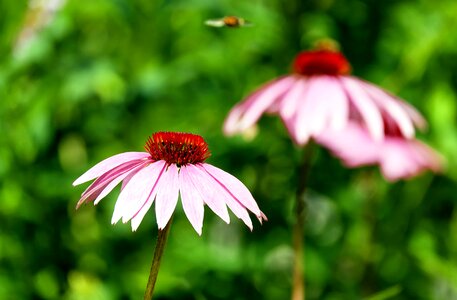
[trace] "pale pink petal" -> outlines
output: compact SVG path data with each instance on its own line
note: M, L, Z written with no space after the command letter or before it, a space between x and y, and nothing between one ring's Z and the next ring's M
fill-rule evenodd
M294 76L289 76L287 77L283 77L259 89L258 91L236 106L231 110L224 124L224 132L229 135L238 132L240 132L252 126L260 117L284 92L288 90L295 80Z
M303 140L299 142L297 139L295 124L296 124L295 119L295 117L288 119L281 119L289 134L293 142L298 145L303 145L307 143L309 139L309 135L303 142Z
M408 114L409 116L412 120L415 126L422 130L425 130L427 127L427 123L423 116L416 110L413 106L406 102L399 102L399 103Z
M226 190L238 201L244 206L254 213L255 215L260 216L260 210L255 200L250 192L242 182L232 175L218 168L206 163L198 164L198 166L204 169L210 175Z
M306 95L304 95L297 114L297 128L307 128L307 134L305 138L309 135L314 136L319 134L327 128L338 130L342 129L346 125L349 114L349 105L348 100L340 83L334 77L328 76L319 76L308 79L308 89ZM303 136L297 134L297 139L303 142Z
M139 165L127 172L117 177L106 186L103 190L97 197L94 202L94 205L96 205L107 195L122 181L127 177L133 176L135 174L143 167L148 163L146 162Z
M181 199L184 211L186 215L193 227L200 236L202 232L204 213L204 203L202 198L200 194L193 184L189 174L188 166L182 166L179 173L180 191Z
M288 92L283 96L279 113L289 133L294 141L298 144L302 144L306 143L309 137L309 132L306 127L297 127L297 113L300 107L305 100L305 97L308 86L306 79L298 79Z
M247 210L245 206L244 206L236 199L225 189L211 176L202 168L203 170L209 177L207 182L208 186L207 185L208 190L212 190L217 193L219 197L222 201L226 203L230 210L249 227L252 232L253 226Z
M136 173L132 173L134 172L130 173L127 177L126 176L122 182L121 189L121 192Z
M413 122L408 113L400 104L401 100L399 100L378 87L366 82L359 80L359 82L365 89L378 106L384 110L387 114L387 116L393 119L402 133L406 138L414 138L415 132Z
M352 167L375 164L379 164L383 175L388 180L393 181L414 176L428 169L438 172L442 169L443 160L436 152L426 145L418 141L395 136L385 136L384 140L380 141L374 141L367 131L357 123L350 122L344 130L336 132L328 131L320 135L316 140L319 143L330 149L333 154L341 159L347 166Z
M345 90L350 101L355 107L359 112L373 139L377 141L382 140L384 136L384 129L382 117L381 113L378 107L375 105L373 101L364 90L359 83L358 79L352 77L346 76L340 76L339 78Z
M296 113L300 104L303 100L303 95L306 91L308 80L304 77L298 77L294 83L284 95L281 100L278 112L285 119L291 119Z
M341 86L339 83L337 88L336 84L330 91L330 87L328 90L327 100L328 104L326 108L327 108L327 115L329 128L333 130L341 130L347 125L349 117L349 101ZM338 82L333 78L331 78L333 83Z
M430 148L421 142L413 140L407 140L399 138L391 138L385 142L380 160L381 168L383 175L391 181L414 176L428 169L432 170L436 172L440 171L442 167L442 160L440 156Z
M175 164L171 164L163 174L161 178L157 187L156 206L156 213L157 221L159 229L163 229L167 224L173 213L177 203L179 195L179 190L178 169Z
M130 209L126 211L123 217L123 221L124 223L140 214L140 217L136 218L136 222L140 223L146 213L149 209L155 198L158 190L158 186L162 175L166 167L165 161L161 160L156 162L154 168L149 172L149 176L146 176L146 181L148 177L152 184L151 191L147 198L145 199L136 198L136 203L130 203ZM133 223L132 225L132 230L136 230ZM129 185L135 183L129 182ZM131 181L135 177L132 177Z
M421 160L424 165L429 169L435 172L440 172L443 170L445 163L445 159L437 152L433 149L427 145L417 140L413 141L410 142L412 142L415 149L416 155L422 158Z
M165 163L164 161L160 161L158 162L163 162L162 166L158 165L158 169L162 170L157 174L159 175L154 175L152 176L157 176L157 181L153 178L151 178L151 180L155 180L155 184L152 188L152 191L148 198L132 217L131 219L131 223L132 231L136 231L139 226L141 223L144 217L149 210L153 203L157 193L159 183L161 179L161 175L162 175L166 167Z
M82 193L81 198L78 202L76 208L78 209L81 204L85 202L90 201L95 199L102 194L103 190L108 185L119 176L123 175L124 173L129 172L133 169L140 165L144 163L143 160L132 160L134 161L129 161L118 166L110 170L103 174L98 178Z
M225 203L226 203L229 208L235 215L237 217L243 221L248 228L252 231L253 229L253 225L248 212L246 208L238 201L231 195L224 190L223 191L221 187L217 182L213 182L215 183L212 183L212 187L217 188L221 193L221 197Z
M379 145L369 136L368 132L353 122L349 122L345 129L340 131L328 130L316 137L316 141L330 150L334 155L343 160L344 164L350 167L354 167L376 163L379 159Z
M151 178L151 180L155 180L155 184L152 188L152 192L151 193L147 199L132 217L131 219L131 223L132 231L136 231L143 219L147 212L148 212L154 201L157 193L159 183L161 179L161 175L162 175L166 167L166 166L163 160L159 162L163 162L162 168L159 164L158 169L162 170L157 174L159 175L155 175L153 176L157 176L157 180Z
M127 152L118 154L108 158L100 162L86 172L73 182L74 186L91 180L102 175L112 169L126 162L134 160L143 159L150 157L150 154L145 152Z
M134 214L138 212L150 196L163 169L165 162L163 161L157 161L145 167L135 174L121 192L116 203L111 221L114 225L122 218L124 223L132 218Z
M221 189L212 188L215 182L213 178L207 174L207 172L193 165L189 165L186 167L187 171L187 179L191 182L198 193L203 200L214 213L227 223L230 223L230 219L227 208L226 203L222 199L220 195L221 193Z

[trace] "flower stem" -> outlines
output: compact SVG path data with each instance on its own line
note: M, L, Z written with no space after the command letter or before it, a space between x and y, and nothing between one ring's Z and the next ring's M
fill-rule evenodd
M144 296L144 300L151 300L152 298L154 289L158 274L161 260L164 251L168 236L170 230L173 216L171 218L163 230L158 229L158 236L153 259L147 284L146 289Z
M304 254L304 246L305 240L304 233L306 209L305 200L305 195L307 180L311 165L312 152L314 145L310 143L305 147L303 160L298 169L299 180L296 194L295 213L295 223L293 229L293 246L294 254L293 277L293 283L291 299L294 300L304 300L305 298Z

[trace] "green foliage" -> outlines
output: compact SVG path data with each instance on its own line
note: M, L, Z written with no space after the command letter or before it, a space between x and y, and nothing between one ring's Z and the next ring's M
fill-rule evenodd
M227 1L191 0L185 1L69 0L39 28L33 20L41 12L29 8L25 0L0 2L0 152L0 299L140 299L145 287L157 232L154 213L148 214L137 232L132 233L128 224L109 225L118 189L95 207L88 205L78 211L74 208L83 187L71 187L73 180L96 162L119 152L140 151L149 134L160 130L193 132L206 138L213 154L209 162L237 176L250 188L269 221L250 232L233 216L228 226L206 209L203 236L196 235L179 207L175 216L157 286L158 299L287 299L290 293L292 258L291 240L292 202L298 177L296 169L302 151L293 146L277 118L264 117L258 126L256 137L223 137L221 126L229 109L260 84L288 71L294 55L302 49L310 48L317 39L329 37L337 40L352 64L355 75L374 82L407 99L429 119L429 131L420 136L448 159L447 171L439 175L426 174L406 182L386 184L375 167L347 171L324 150L317 151L309 183L306 243L307 299L457 299L457 214L455 210L457 185L457 105L457 35L457 4L454 0L386 1ZM206 27L203 20L235 14L254 22L254 26L239 29ZM33 34L19 42L20 31L36 26Z

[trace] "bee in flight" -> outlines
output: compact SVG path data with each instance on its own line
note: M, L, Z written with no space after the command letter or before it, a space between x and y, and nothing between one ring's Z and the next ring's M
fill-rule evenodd
M205 21L205 24L209 26L216 27L239 27L252 26L252 23L242 18L241 18L234 16L225 16L225 17L218 19L212 19Z

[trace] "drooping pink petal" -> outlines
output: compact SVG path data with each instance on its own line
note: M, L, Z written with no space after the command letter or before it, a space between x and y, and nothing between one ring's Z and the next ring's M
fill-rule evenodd
M141 164L128 171L121 175L120 175L110 182L97 197L94 202L94 205L96 205L107 195L122 181L127 177L133 176L135 174L143 167L148 163L146 162L145 162Z
M416 140L407 140L396 137L388 140L384 144L380 159L381 169L383 174L388 180L393 181L414 176L428 169L438 172L442 169L442 159L438 154L426 145Z
M415 126L424 131L427 127L427 122L424 118L413 106L406 102L400 101L399 102L399 103L407 113L413 122Z
M289 133L294 140L299 144L306 143L309 137L309 133L306 127L305 128L297 127L297 113L302 103L305 99L306 92L308 87L309 87L307 79L298 79L285 95L281 98L281 104L279 108L279 113ZM302 138L298 141L299 136Z
M326 102L328 103L326 107L327 113L327 121L330 129L335 130L340 130L345 127L348 121L349 115L349 103L347 97L335 78L329 77L328 80L334 84L333 88L329 88L333 86L330 84L327 93ZM315 133L317 134L321 132L320 131Z
M282 77L263 87L256 93L252 95L231 110L224 124L224 132L230 135L244 130L252 126L260 117L278 98L282 94L289 89L295 80L293 77Z
M194 187L197 191L205 204L217 215L228 224L230 220L226 204L223 200L220 195L220 189L211 188L214 184L214 180L209 176L208 176L207 172L193 165L186 166L188 179L191 181Z
M78 202L76 208L78 209L81 204L85 202L93 200L100 196L103 190L109 183L117 178L117 177L129 172L136 167L144 163L143 160L132 160L134 161L129 161L122 164L109 170L98 178L82 193L81 198Z
M157 185L156 206L155 205L157 221L159 229L163 229L167 224L172 215L177 203L179 195L179 188L178 169L175 164L170 164L166 170L162 175L160 180Z
M121 191L123 190L128 183L136 173L132 172L130 174L123 179L121 187Z
M383 174L388 180L393 181L397 180L403 177L407 177L413 175L418 168L418 166L407 144L403 142L398 144L399 141L390 141L389 145L385 145L383 148L383 154L380 159L381 170Z
M344 130L337 131L333 130L328 130L316 137L316 141L327 148L336 156L342 160L346 166L353 167L377 163L379 159L379 145L376 144L369 135L367 131L362 129L361 127L350 121Z
M223 190L221 186L216 182L211 182L211 186L220 191L221 198L222 198L229 208L235 215L237 217L243 221L248 228L252 231L253 229L253 225L248 212L246 208L230 194L225 190Z
M308 80L309 87L297 113L296 127L302 129L302 132L307 131L306 135L297 134L297 138L299 142L305 143L309 135L313 136L317 135L327 128L337 129L341 129L346 125L349 114L348 111L348 100L339 82L334 77L328 76L318 76Z
M161 160L160 160L155 163L153 167L145 176L145 182L149 182L148 183L150 187L150 194L146 197L136 197L124 214L123 219L122 219L124 223L136 216L141 212L143 217L137 218L136 222L140 222L146 213L149 209L151 205L154 200L158 190L157 187L161 179L162 174L166 168L166 162ZM129 183L129 185L133 185L132 178ZM137 230L133 228L131 229Z
M164 161L157 161L145 167L135 174L121 192L116 203L113 214L112 219L113 224L117 223L121 218L124 223L131 219L140 209L153 192L153 188L154 188L165 163Z
M136 231L144 217L149 210L153 203L157 194L158 188L159 183L161 179L161 177L166 167L165 163L164 162L162 167L159 163L156 169L161 171L156 175L157 173L156 172L153 176L157 176L157 180L153 178L151 178L151 180L155 180L155 184L152 188L152 192L151 193L147 199L131 218L131 223L132 231ZM162 162L164 161L160 161L158 162Z
M353 80L358 80L361 85L367 92L375 102L378 106L386 112L388 117L392 118L402 133L406 138L414 138L415 132L413 122L408 113L400 104L400 101L395 98L389 94L385 91L373 85L358 79Z
M73 186L75 186L93 179L100 176L110 170L120 165L129 161L147 158L151 154L144 152L126 152L124 153L118 154L110 157L100 162L80 176L80 177L73 182Z
M246 187L242 182L232 175L218 168L206 163L202 163L197 166L202 168L210 175L225 189L238 201L252 212L257 216L261 215L260 214L260 210L257 204L252 195Z
M152 205L157 194L158 188L159 183L162 175L165 170L166 166L165 162L161 161L158 162L163 162L163 164L158 164L155 170L160 172L156 173L152 175L150 180L155 180L155 184L152 188L152 192L151 193L145 202L139 208L135 213L134 209L134 214L131 218L131 223L132 231L136 231L144 217L149 210ZM156 176L158 180L156 180L152 176Z
M186 215L193 227L200 236L202 232L204 213L204 202L200 194L194 185L190 177L189 172L189 167L185 166L181 166L179 174L179 179L180 191L181 199L184 211Z
M195 166L199 168L207 175L208 179L206 182L207 186L207 191L212 191L217 194L220 199L225 202L231 211L249 227L252 232L253 226L247 210L245 206L243 205L228 191L212 176L200 165ZM199 186L202 187L202 185Z
M296 80L284 94L278 102L277 112L284 118L289 119L293 117L296 113L301 100L302 99L307 87L307 78L296 77Z
M362 88L358 82L358 80L349 76L341 76L339 78L343 86L346 91L351 103L356 107L374 140L378 141L383 139L384 135L384 129L382 117L380 110L376 106L373 101L368 95Z
M380 141L374 141L368 131L359 124L352 122L343 130L337 132L326 131L317 138L317 142L330 149L333 154L343 160L344 164L350 167L355 167L365 165L379 164L383 175L388 180L393 181L414 176L425 170L429 169L437 172L441 170L443 162L439 154L423 143L413 139L409 139L399 136L385 136L384 140Z

